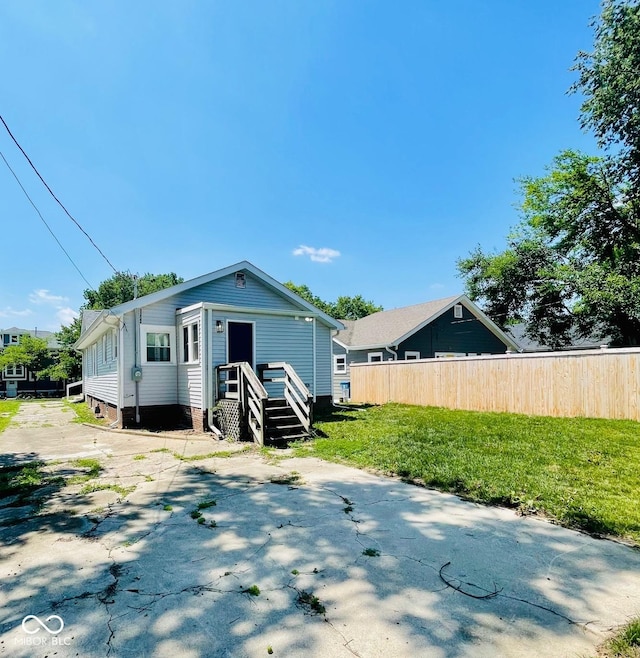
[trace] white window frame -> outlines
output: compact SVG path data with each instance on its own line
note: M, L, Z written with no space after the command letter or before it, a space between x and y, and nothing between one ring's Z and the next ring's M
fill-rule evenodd
M140 324L141 364L156 367L175 365L177 356L176 333L175 326L167 325L152 325ZM149 361L147 358L147 338L148 334L169 334L169 361Z
M20 335L9 335L9 341L8 345L15 345L19 344L20 340Z
M90 359L90 363L89 376L96 377L98 372L97 367L97 342L91 345L89 352Z
M113 329L111 333L111 353L112 361L117 360L118 354L118 329Z
M182 325L182 362L186 364L198 364L200 360L199 347L200 349L200 329L198 320L187 324ZM197 333L197 340L194 340L194 327ZM187 340L185 344L185 331L187 335ZM187 357L185 360L185 351Z
M457 319L462 319L463 317L463 308L462 304L455 304L453 308L454 314L454 318Z
M381 352L369 352L367 356L368 363L374 363L383 362L384 358L384 354L380 351ZM380 358L375 358L375 357L379 357Z
M451 352L435 352L434 355L435 358L459 358L467 356L467 354L465 353Z
M14 380L23 380L26 378L25 371L25 366L21 364L12 364L14 365L9 365L4 368L4 378Z
M108 336L106 333L102 336L100 348L101 356L101 363L106 364L107 362L108 351L107 348L107 342Z
M334 363L334 371L333 369L334 374L346 374L347 370L347 359L346 355L333 355ZM341 359L343 361L342 365L338 364Z
M421 355L419 351L418 351L409 350L404 352L404 360L417 360L421 358Z

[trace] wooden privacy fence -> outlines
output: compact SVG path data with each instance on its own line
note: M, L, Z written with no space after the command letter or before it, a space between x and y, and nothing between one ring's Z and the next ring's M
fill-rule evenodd
M351 402L380 404L391 402L469 410L507 412L549 416L576 416L640 420L640 347L581 351L515 354L445 359L428 359L351 365Z

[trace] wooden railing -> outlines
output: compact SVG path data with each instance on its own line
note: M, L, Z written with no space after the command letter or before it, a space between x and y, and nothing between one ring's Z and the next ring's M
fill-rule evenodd
M248 362L240 362L217 366L216 370L217 390L222 390L222 397L229 399L237 399L240 403L241 414L246 418L248 427L253 437L254 441L260 445L264 445L265 431L265 402L268 397L267 392Z
M283 396L290 406L307 432L309 431L312 421L312 396L310 392L291 365L285 362L274 362L265 364L259 364L257 368L259 375L260 381L266 384L271 383L283 383ZM274 376L272 371L280 371L282 374Z

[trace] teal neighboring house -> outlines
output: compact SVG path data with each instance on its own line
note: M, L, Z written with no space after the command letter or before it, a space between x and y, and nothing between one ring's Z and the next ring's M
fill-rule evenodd
M518 344L492 321L464 294L391 310L378 312L355 321L341 320L345 328L333 335L333 367L334 379L333 394L334 400L344 400L349 398L350 366L354 363L370 363L394 360L414 360L432 358L446 358L498 354L519 350Z
M209 430L225 436L254 439L258 443L307 435L312 419L313 405L332 401L331 333L344 326L304 300L252 264L244 261L103 311L88 311L83 314L81 335L75 346L83 356L83 387L86 400L97 413L110 419L116 426L158 425L169 426L182 422L200 431Z

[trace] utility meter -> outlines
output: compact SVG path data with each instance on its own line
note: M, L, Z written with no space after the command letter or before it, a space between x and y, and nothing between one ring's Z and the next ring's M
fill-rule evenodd
M131 373L131 377L134 382L140 382L142 379L142 369L138 366L133 366L132 369Z

